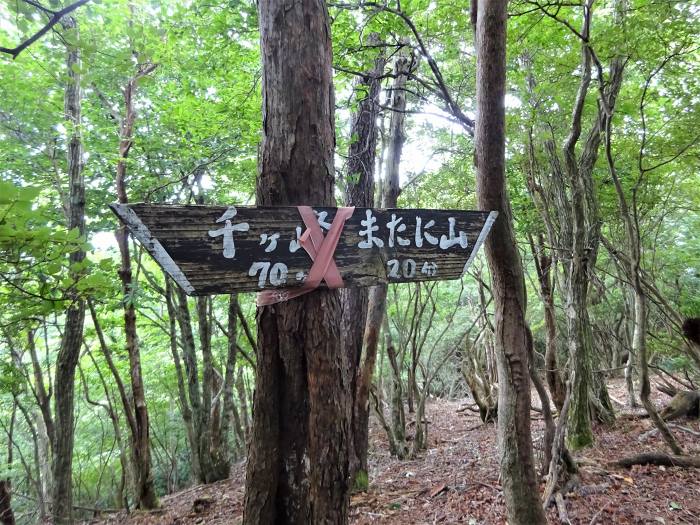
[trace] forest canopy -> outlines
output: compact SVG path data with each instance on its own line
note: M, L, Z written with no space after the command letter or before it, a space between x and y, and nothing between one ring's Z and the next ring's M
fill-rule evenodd
M99 512L157 508L164 495L227 478L245 458L258 421L253 415L272 325L252 293L189 298L121 225L108 206L114 203L268 205L308 194L320 199L307 205L479 210L479 96L477 14L464 2L448 0L330 3L319 9L330 29L326 123L308 133L317 149L301 141L295 147L325 152L326 176L288 175L289 188L275 178L271 103L272 37L263 7L277 2L197 0L21 0L0 3L0 519L5 493L17 523L90 518ZM657 388L698 394L700 343L696 340L700 303L700 9L696 3L667 0L511 1L507 3L504 169L517 258L524 277L523 325L529 335L529 362L534 405L547 405L560 442L546 442L543 463L534 466L547 498L575 477L568 454L595 444L597 427L641 406L660 433L659 447L677 456L698 453L669 422L671 413L653 399ZM464 400L486 423L505 416L499 402L500 316L492 263L482 252L461 279L337 291L339 342L353 395L348 408L365 427L344 423L350 486L368 488L367 417L382 432L391 456L421 459L434 438L425 407L435 400ZM608 394L609 382L624 382L625 400ZM323 65L311 69L324 82Z

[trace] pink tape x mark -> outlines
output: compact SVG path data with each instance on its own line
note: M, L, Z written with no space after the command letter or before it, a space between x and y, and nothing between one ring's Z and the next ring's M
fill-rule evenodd
M355 207L346 207L338 208L328 234L324 237L316 216L312 208L308 206L297 206L299 212L307 228L300 238L300 244L306 250L313 262L303 286L295 288L278 290L265 290L257 294L257 305L262 306L274 304L301 296L314 290L325 280L327 288L341 288L344 284L341 276L333 257L338 242L345 223L352 216Z

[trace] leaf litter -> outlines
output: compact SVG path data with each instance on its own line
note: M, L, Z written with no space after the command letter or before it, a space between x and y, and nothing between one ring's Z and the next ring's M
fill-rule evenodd
M369 476L369 491L352 494L350 508L350 523L354 525L461 524L507 524L499 476L495 424L481 424L477 414L463 408L470 400L453 401L430 399L426 413L431 423L427 450L414 459L401 461L390 457L384 431L372 420L370 425ZM611 466L610 462L636 453L665 450L659 434L648 433L653 427L648 419L627 416L609 427L598 425L594 429L596 440L593 446L574 454L580 465L580 484L564 498L571 525L618 524L700 524L700 469L686 469L675 467L637 466L627 469ZM144 525L238 524L243 516L245 465L240 463L233 467L230 479L208 485L199 485L162 497L160 510L148 512L118 513L84 523L109 525L113 524ZM700 446L694 436L684 432L675 432L686 453L700 455ZM542 435L544 426L538 412L532 411L532 430L535 443ZM611 395L617 399L625 399L624 384L617 379L610 383ZM547 512L549 523L560 523L555 506ZM696 421L683 424L698 430ZM665 398L657 397L657 406L665 402Z

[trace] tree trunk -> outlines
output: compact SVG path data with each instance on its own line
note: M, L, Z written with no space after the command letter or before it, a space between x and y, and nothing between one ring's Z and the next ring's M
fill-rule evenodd
M526 301L524 277L519 253L515 243L510 206L506 192L505 169L505 104L507 0L479 0L475 13L477 56L477 117L475 131L475 156L477 171L477 195L480 208L499 212L499 217L485 243L486 253L492 278L495 315L496 352L499 383L498 422L498 436L502 484L509 524L546 524L546 519L540 503L533 459L530 423L530 387L528 367L528 337L525 316Z
M62 340L56 363L55 380L55 409L53 455L53 488L52 495L53 507L52 511L54 524L59 525L72 523L72 457L74 442L74 386L75 372L83 339L83 328L85 316L85 303L74 288L66 292L70 299L66 314ZM67 154L69 181L69 206L68 228L77 230L82 239L85 233L85 187L82 166L82 146L80 133L81 119L80 54L80 47L68 47L66 62L67 79L64 100L64 112L71 134L67 149ZM77 22L71 17L63 20L63 25L66 30L73 31L75 39L79 38ZM81 263L86 255L83 248L70 253L69 260L70 265ZM71 278L77 281L80 277L80 273L71 269Z
M190 404L193 422L194 440L191 454L197 458L193 460L193 467L197 466L193 473L200 483L206 483L208 473L212 471L211 459L208 453L208 447L203 437L203 426L205 422L203 416L203 404L200 386L199 373L195 342L187 295L179 286L176 290L177 302L177 319L180 330L183 350L183 359L186 376Z
M343 354L341 347L341 300L337 291L321 289L296 299L258 309L257 361L252 433L248 455L244 520L245 524L276 523L348 523L352 396L349 375L349 356ZM278 0L261 0L258 5L261 35L263 110L263 139L260 151L260 170L257 182L257 204L266 206L283 205L334 206L334 98L332 80L332 58L329 19L325 3L303 0L291 4Z
M552 457L552 448L554 441L556 430L550 404L550 399L534 365L534 346L531 334L529 334L529 356L530 360L529 367L530 377L540 399L545 427L542 442L543 455L540 467L540 476L543 477L547 474Z
M79 363L78 368L85 393L86 400L89 404L102 407L106 411L111 422L114 435L114 440L119 452L119 457L121 468L120 484L117 488L117 494L115 500L128 511L129 507L128 494L128 482L131 469L127 455L128 448L123 445L121 426L119 415L115 409L109 387L105 378L101 370L90 349L89 345L84 343L85 351L93 365L98 376L105 396L105 403L89 399L89 388L83 372ZM105 345L104 338L99 324L94 321L95 328L101 345ZM93 319L96 319L92 302L88 300L88 305Z
M638 408L638 404L636 400L633 377L634 371L634 355L629 351L624 370L624 375L626 386L629 407L632 409Z
M116 234L121 260L119 275L122 284L125 338L130 367L131 392L133 400L133 410L135 426L131 430L132 459L134 480L136 508L152 509L158 507L158 501L153 484L151 469L149 423L141 365L140 354L136 322L135 291L132 275L128 230L124 224L120 224ZM116 168L116 191L119 204L128 204L128 199L126 184L127 160L133 141L133 129L136 116L134 108L134 99L139 78L153 70L153 66L141 66L139 72L129 81L124 89L125 112L120 129L119 158Z
M611 135L612 119L612 114L605 119L605 148L609 171L614 183L618 199L621 217L625 225L630 255L628 269L634 294L634 328L632 346L632 352L639 358L640 380L640 399L650 418L661 434L665 442L675 455L682 455L683 451L667 425L658 412L653 402L650 398L651 389L648 369L646 340L647 328L647 312L646 295L641 279L641 238L636 207L630 208L619 178L617 172L612 152L612 139ZM636 199L633 199L633 205L636 205Z
M196 306L199 346L202 356L202 376L201 387L202 403L200 417L199 443L200 451L200 458L206 458L202 463L205 484L209 482L211 474L214 469L213 460L210 453L210 447L212 436L211 419L213 380L214 380L213 359L211 349L211 325L209 321L211 300L207 297L197 297L195 300Z
M12 493L11 479L8 477L4 479L0 479L0 522L3 525L15 525L15 518L11 503L11 491ZM7 435L7 457L6 466L8 470L12 469L13 459L14 439L14 435L17 407L17 402L14 398L10 417L9 430L5 428Z
M237 294L231 294L229 298L228 313L227 356L221 395L223 399L220 422L217 432L220 444L213 454L217 480L227 478L230 472L230 459L228 443L231 418L238 421L238 416L233 398L233 392L235 377L235 369L237 353L237 312L239 307Z
M165 284L165 295L169 321L170 343L171 354L172 354L176 372L178 388L178 396L181 412L186 429L190 448L192 473L193 477L199 480L201 476L201 470L199 462L199 456L197 453L197 439L193 422L193 416L186 390L185 389L185 372L183 372L182 360L178 349L177 330L176 325L178 321L178 311L175 303L176 299L173 284L170 278L164 274Z
M219 423L214 417L215 407L213 407L214 386L214 378L215 374L211 344L211 299L206 297L198 297L196 301L197 307L198 331L202 356L202 401L200 419L199 443L203 482L210 483L226 478L229 471L228 458L220 456L217 444L221 437Z
M385 339L385 348L391 371L391 391L390 398L391 426L390 424L392 438L394 445L390 453L400 459L405 459L408 455L408 447L406 441L406 430L405 415L403 403L403 388L401 374L401 369L396 350L389 327L388 316L384 315L383 328Z
M235 359L237 351L236 338L236 330L237 300L234 295L229 304L229 329L234 331L228 334L228 350L223 382L219 373L215 368L211 345L211 300L207 298L197 297L197 312L198 332L203 365L202 378L200 382L197 354L187 296L181 288L176 289L177 305L173 304L171 314L176 318L180 329L183 352L184 371L187 379L187 391L189 395L189 403L185 394L184 379L176 346L171 348L176 359L181 402L183 406L183 417L192 430L189 439L192 457L193 476L201 483L210 483L227 478L230 470L229 452L227 444L232 398ZM166 293L173 293L168 282ZM214 392L220 390L220 395Z
M406 101L404 89L406 84L409 64L405 57L399 56L394 63L394 81L392 87L390 126L388 142L385 179L381 185L382 191L380 205L386 208L396 208L400 192L399 179L399 170L405 137L404 128ZM368 311L363 338L365 355L360 378L358 382L357 398L355 407L358 412L366 411L366 415L362 412L361 417L369 419L369 407L368 398L371 387L382 325L385 319L387 294L388 288L386 284L381 284L371 288L368 304ZM355 432L356 448L359 452L360 469L367 471L368 426L364 422L361 429ZM405 431L403 426L398 429L400 443L391 447L400 458L406 456ZM400 397L400 409L403 413L403 399ZM393 433L390 437L393 442L396 438ZM391 391L396 393L395 382ZM394 404L393 412L399 409ZM394 351L393 344L388 351ZM402 389L399 384L399 396Z
M648 452L620 459L614 462L614 465L622 467L629 468L635 465L654 465L672 467L695 468L700 468L700 457L694 456L682 456L659 453Z
M244 446L246 444L250 434L250 420L248 396L245 385L243 371L243 367L239 367L236 378L235 386L240 406L239 417L240 417L244 440Z
M541 296L543 304L546 339L545 362L545 376L554 404L560 412L562 408L566 394L560 370L558 366L556 336L557 329L552 280L552 275L554 268L554 262L552 257L546 253L545 248L544 238L542 234L538 235L537 246L530 237L530 243L539 283Z
M35 334L33 329L28 329L27 334L27 345L30 355L34 378L34 393L39 407L49 440L49 443L53 443L54 439L53 418L52 420L50 397L47 392L44 382L43 373L37 354L35 340Z
M609 77L602 87L603 78L597 79L601 84L597 115L586 139L578 160L575 149L581 135L585 102L591 80L592 53L588 39L590 35L593 1L588 0L583 8L583 22L581 33L586 41L581 44L581 78L573 112L571 128L563 149L565 164L571 190L572 224L572 252L568 275L566 310L569 332L569 343L572 371L572 396L568 442L575 449L591 444L593 440L590 421L591 407L598 420L611 423L615 417L608 394L604 376L592 374L593 339L591 325L587 308L589 282L593 279L600 238L601 222L596 188L593 172L598 157L603 123L607 115L612 114L622 82L622 76L626 60L618 55L612 59L609 70ZM615 16L622 16L621 2L614 2Z
M36 349L34 330L30 329L27 332L27 345L32 363L34 379L34 394L42 417L37 417L36 432L37 438L36 442L39 480L37 480L40 490L37 495L39 502L41 518L47 517L46 502L50 501L50 493L52 485L51 462L51 450L55 441L53 418L51 410L51 399L44 383L43 373Z
M50 496L53 484L52 479L52 461L51 457L52 443L45 425L44 419L38 416L36 434L37 460L38 464L37 469L38 478L37 482L39 490L37 494L40 518L44 520L48 519L49 511L48 505L50 501Z
M110 348L107 343L93 303L89 298L87 301L93 323L101 350L117 388L131 436L135 435L136 423L134 411L121 376L114 362ZM125 508L128 509L128 492L127 487L134 483L134 475L132 462L133 454L131 456L131 460L127 460L124 454L120 454L120 459L122 463L122 484L121 489ZM115 436L118 435L115 428Z
M360 369L355 390L353 432L355 454L357 463L353 478L357 480L357 473L362 472L367 475L368 468L369 414L370 410L369 399L378 350L382 320L384 316L387 292L387 285L378 285L370 289L367 310L367 315L363 337L364 352L365 356Z
M343 317L348 323L342 342L345 354L350 356L353 398L353 408L352 425L353 447L351 451L351 482L354 487L357 473L361 472L360 479L367 479L367 459L369 404L369 388L376 358L376 346L374 353L366 353L364 365L362 361L363 335L367 318L369 290L365 287L345 289L341 290L343 313ZM377 141L377 128L376 123L379 111L379 96L381 85L381 79L386 61L381 54L375 62L373 69L369 71L354 84L354 89L360 97L357 111L353 116L351 126L351 143L349 148L346 178L345 206L370 207L374 206L374 176ZM378 43L376 35L370 35L370 42ZM369 376L364 376L366 370Z
M367 469L369 406L369 397L376 360L382 323L385 316L387 291L387 285L378 285L370 289L367 304L367 314L363 328L362 338L365 356L361 366L355 390L354 415L354 429L355 451L358 461L356 467L366 475ZM381 185L378 198L371 195L366 206L372 206L376 200L384 207L396 208L399 193L398 180L398 167L400 162L402 146L404 142L403 127L405 104L405 94L401 91L407 80L405 72L407 64L406 59L398 59L395 65L395 70L398 74L395 79L392 100L391 127L389 142L386 180L392 180L391 187L387 184ZM380 83L376 77L382 73L386 60L381 56L375 63L369 92L374 104L378 103ZM375 163L377 169L381 168L381 156ZM376 125L374 128L376 148ZM375 116L372 122L377 122Z
M0 482L0 522L3 525L15 525L15 519L11 504L11 488L9 480L3 478Z
M590 417L589 398L591 374L591 358L590 321L587 308L588 286L588 257L590 256L586 215L586 191L575 150L578 141L581 135L581 123L584 106L591 79L591 53L586 44L581 44L581 79L574 107L571 128L563 149L566 171L570 188L571 228L571 259L567 270L565 309L567 322L568 344L570 358L571 404L569 412L568 446L574 450L588 446L593 442ZM582 33L586 39L590 33L590 1L585 9Z

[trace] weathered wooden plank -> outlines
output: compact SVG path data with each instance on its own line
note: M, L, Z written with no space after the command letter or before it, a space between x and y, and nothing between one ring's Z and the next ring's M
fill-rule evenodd
M188 206L141 204L121 205L115 204L110 207L169 275L191 296L300 286L313 263L298 241L306 228L296 207ZM358 208L346 223L335 251L334 258L346 286L365 286L385 282L408 282L459 278L467 269L497 216L497 212L419 209L380 209ZM337 208L314 207L324 234L330 227Z

